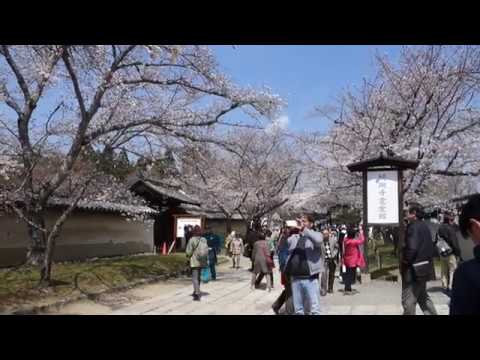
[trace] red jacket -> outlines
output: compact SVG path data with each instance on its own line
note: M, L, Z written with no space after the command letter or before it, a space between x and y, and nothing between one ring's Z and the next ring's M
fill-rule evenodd
M360 237L353 239L346 237L343 243L344 249L343 264L347 267L357 267L364 268L366 265L365 260L361 251L360 250L360 246L364 243L365 239L362 230L359 236Z

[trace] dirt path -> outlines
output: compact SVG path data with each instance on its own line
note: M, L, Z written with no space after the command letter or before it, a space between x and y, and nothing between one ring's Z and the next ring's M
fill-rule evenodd
M251 292L249 285L251 274L248 270L250 262L245 258L240 270L230 269L230 263L224 263L217 267L217 281L212 281L201 286L203 296L201 302L194 302L191 297L192 287L190 278L184 277L141 286L130 290L113 294L106 294L94 301L85 300L72 303L57 310L51 310L47 314L103 315L101 314L124 315L128 314L139 315L216 314L273 315L271 305L282 289L279 285L279 278L278 267L274 272L275 278L274 282L275 286L272 292L268 292L263 288ZM354 285L360 292L354 296L343 296L343 287L337 279L334 286L335 292L321 298L321 309L323 314L332 315L399 315L403 312L400 303L401 293L401 284L379 280L375 280L369 283ZM439 314L448 315L448 305L449 299L439 289L439 281L429 283L428 289ZM422 314L418 307L417 313Z
M191 279L187 277L166 280L152 284L142 285L126 291L107 294L103 294L94 300L81 300L65 305L58 309L53 308L41 313L51 315L106 315L118 310L132 305L141 302L157 297L163 294L170 294L186 288L191 287ZM223 263L216 268L221 272L228 271L230 263Z

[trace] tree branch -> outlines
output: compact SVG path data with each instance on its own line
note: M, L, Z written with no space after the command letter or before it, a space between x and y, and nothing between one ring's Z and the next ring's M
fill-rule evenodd
M29 104L31 100L30 90L29 89L26 81L18 67L18 66L12 57L8 45L1 45L2 53L13 72L17 80L17 82L23 94L24 98L26 104Z

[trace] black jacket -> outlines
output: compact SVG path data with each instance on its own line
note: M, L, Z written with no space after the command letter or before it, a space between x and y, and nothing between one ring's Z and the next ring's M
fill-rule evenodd
M421 262L426 261L430 262L428 275L425 278L417 280L434 280L435 278L434 263L433 265L434 247L431 232L429 228L424 221L417 220L410 223L407 227L405 242L402 254L402 276L405 281L410 281L415 280L412 270L412 265Z
M253 230L249 229L247 232L246 237L246 244L244 252L244 256L252 258L253 250L254 245L259 238L260 235L258 231Z
M455 228L454 229L453 225L447 224L441 224L438 230L438 235L446 241L448 245L452 248L453 252L454 255L458 257L461 255Z
M451 303L450 304L450 315L480 315L480 245L477 245L474 249L474 259L461 263L455 272L453 277Z

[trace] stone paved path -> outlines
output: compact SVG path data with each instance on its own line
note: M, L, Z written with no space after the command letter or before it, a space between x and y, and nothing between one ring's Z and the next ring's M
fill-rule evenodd
M201 286L203 295L200 302L193 301L191 295L193 290L191 285L186 285L174 290L167 291L156 297L143 301L134 304L113 312L112 314L123 315L131 314L154 315L177 315L181 314L194 315L209 314L220 315L224 314L239 315L273 315L271 305L281 292L281 288L278 271L275 271L274 288L270 293L265 290L265 285L253 291L248 288L251 274L247 269L250 260L244 259L242 269L236 270L230 268L230 264L219 265L217 279ZM352 296L343 296L342 285L336 280L334 293L321 298L323 313L327 315L400 315L402 311L400 301L401 287L399 283L395 283L377 280L364 284L353 286L360 292ZM449 298L440 291L438 282L432 282L428 285L430 294L439 314L444 315L448 314L448 306ZM422 314L421 310L417 306L417 314Z

